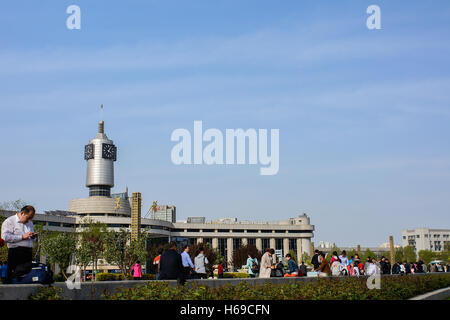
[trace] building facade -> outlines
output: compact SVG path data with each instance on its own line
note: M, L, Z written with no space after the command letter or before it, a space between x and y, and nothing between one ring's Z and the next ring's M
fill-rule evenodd
M402 242L403 246L414 246L416 253L422 250L430 250L436 252L440 252L445 250L445 247L450 245L450 229L438 229L420 228L409 230L402 230Z
M100 121L98 127L98 134L85 146L84 157L87 163L86 185L89 189L89 197L71 200L68 207L68 211L42 214L36 213L34 223L42 226L46 229L57 231L72 232L79 231L88 220L104 223L108 228L118 230L124 228L130 231L140 224L140 231L134 230L134 234L147 233L151 243L159 244L175 241L181 244L208 243L216 250L230 263L235 249L242 245L251 244L262 251L266 248L274 248L278 254L283 256L291 250L295 252L300 260L304 253L311 257L311 240L314 230L314 226L310 224L310 218L305 214L292 218L275 222L249 221L240 221L236 218L225 218L214 221L207 221L205 217L189 217L186 222L176 222L176 207L172 205L159 205L149 219L143 218L139 220L131 215L131 200L128 194L128 189L122 193L111 194L111 189L114 185L114 163L117 159L117 148L104 132L104 122ZM99 268L103 270L118 268L104 264L100 261ZM0 212L5 217L15 212Z

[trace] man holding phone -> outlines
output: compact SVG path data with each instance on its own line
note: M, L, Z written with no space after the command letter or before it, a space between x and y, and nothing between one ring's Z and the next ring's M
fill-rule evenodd
M6 283L10 283L12 278L16 275L16 268L19 269L19 266L29 265L31 270L32 254L33 242L37 235L34 231L34 227L32 220L35 214L35 207L28 205L20 209L22 210L15 215L11 216L4 221L1 228L1 236L7 244L8 248L8 265Z

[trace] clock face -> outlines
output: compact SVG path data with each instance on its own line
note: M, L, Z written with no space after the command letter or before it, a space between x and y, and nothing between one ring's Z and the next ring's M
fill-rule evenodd
M94 146L93 144L89 144L85 146L85 155L84 153L85 160L89 160L94 158Z
M117 148L112 144L104 144L106 143L102 144L102 158L111 160L116 161L117 152Z

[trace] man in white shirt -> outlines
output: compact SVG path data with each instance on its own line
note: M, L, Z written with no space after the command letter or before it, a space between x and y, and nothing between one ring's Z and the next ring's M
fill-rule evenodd
M34 231L34 227L31 220L34 218L35 212L35 207L28 205L20 209L22 210L15 215L11 216L4 221L1 228L1 236L7 244L8 248L8 265L6 283L10 283L13 276L16 276L16 266L28 264L31 268L33 242L37 235Z

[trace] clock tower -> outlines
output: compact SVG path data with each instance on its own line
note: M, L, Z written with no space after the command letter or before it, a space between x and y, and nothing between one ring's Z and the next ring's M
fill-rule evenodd
M109 139L104 132L104 122L100 121L98 125L98 133L85 147L84 157L87 162L87 170L86 185L89 189L89 197L96 196L111 197L111 188L114 187L114 163L117 158L117 149L112 140Z

